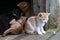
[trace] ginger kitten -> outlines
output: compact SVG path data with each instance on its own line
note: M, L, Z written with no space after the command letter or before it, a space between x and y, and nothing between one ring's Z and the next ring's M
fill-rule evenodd
M28 17L32 16L32 9L30 3L26 2L27 1L23 1L18 4L17 5L22 11L26 17Z
M21 17L20 19L16 21L14 18L11 22L10 21L11 27L10 28L6 30L3 34L3 36L6 36L8 33L16 35L17 34L22 33L23 29L23 26L25 22L26 18L27 17Z
M45 34L46 33L43 28L45 24L45 22L46 24L49 18L48 17L50 13L38 13L38 15L37 16L33 16L29 18L28 19L25 25L25 29L26 33L31 34L38 33L36 34L42 35L44 33Z

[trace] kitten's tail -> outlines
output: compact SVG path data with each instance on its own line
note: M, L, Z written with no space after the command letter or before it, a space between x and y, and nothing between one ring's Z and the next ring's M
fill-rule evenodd
M8 29L4 32L2 36L4 37L5 36L9 33L11 33L13 29L9 28L11 29Z

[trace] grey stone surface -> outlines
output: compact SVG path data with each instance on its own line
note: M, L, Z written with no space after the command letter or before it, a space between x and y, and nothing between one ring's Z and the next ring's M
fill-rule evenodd
M34 35L30 35L26 34L21 36L19 36L16 38L12 40L47 40L53 33L52 32L48 32L48 33L41 35L36 35L38 34Z
M26 34L22 33L24 34L14 35L9 35L5 37L1 37L0 35L0 40L47 40L51 38L53 34L54 35L55 34L54 31L50 30L48 31L46 32L48 33L41 35L33 34L35 35Z
M0 40L12 40L17 37L23 35L21 34L17 35L10 35L3 37L0 35Z
M60 30L58 33L55 33L57 34L52 37L48 39L50 40L60 40Z

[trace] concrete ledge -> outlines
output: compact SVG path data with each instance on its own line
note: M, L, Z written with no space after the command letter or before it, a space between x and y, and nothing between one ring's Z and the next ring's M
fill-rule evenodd
M51 29L47 30L47 33L42 35L35 35L37 34L33 35L25 34L24 33L17 35L9 35L5 37L1 37L0 35L0 40L47 40L56 34L60 29L60 27L56 28L58 29Z
M18 37L19 36L21 36L25 34L20 34L18 35L9 35L5 37L2 37L0 34L0 40L12 40Z
M55 28L54 30L48 30L46 34L42 35L30 35L26 34L22 36L19 36L16 38L12 40L47 40L57 33L58 31L57 29L55 32Z

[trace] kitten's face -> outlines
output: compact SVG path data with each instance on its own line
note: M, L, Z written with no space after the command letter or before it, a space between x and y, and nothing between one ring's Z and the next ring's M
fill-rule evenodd
M48 20L49 13L39 13L38 16L38 18L40 21L47 22Z
M23 17L23 15L19 20L20 23L25 23L25 21L27 17Z

